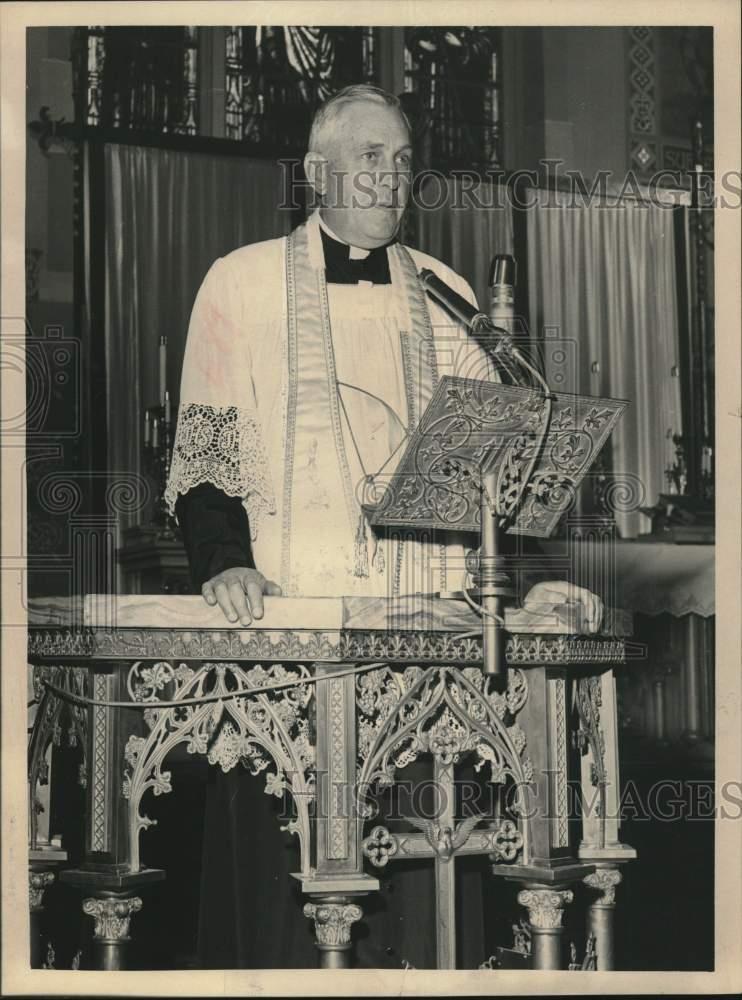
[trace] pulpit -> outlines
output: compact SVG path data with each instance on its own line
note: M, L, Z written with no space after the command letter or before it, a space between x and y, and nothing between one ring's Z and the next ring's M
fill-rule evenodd
M456 967L456 859L466 854L486 855L493 877L515 881L527 916L525 964L535 969L563 969L562 916L579 882L594 893L588 916L589 943L599 969L614 968L612 914L621 865L635 855L620 839L618 824L619 776L613 668L631 656L630 621L620 613L609 613L598 635L582 635L570 605L546 617L505 609L507 683L483 672L482 620L461 601L421 596L392 599L268 599L259 627L233 628L198 596L87 596L83 605L52 599L36 602L29 614L29 661L38 701L29 756L32 906L54 875L81 890L83 911L93 918L97 968L126 968L126 945L147 891L166 891L166 871L149 869L141 862L140 843L148 834L147 800L153 795L174 794L167 757L178 746L226 769L241 760L270 795L289 793L294 808L286 824L296 840L305 916L313 922L321 968L347 967L355 924L363 919L364 899L379 889L379 875L408 860L428 859L435 869L437 967ZM73 870L44 838L40 823L45 754L63 714L85 748L82 778L86 786L85 857ZM433 762L436 807L433 815L412 816L407 831L391 830L375 820L370 793L398 781L409 763L426 755ZM491 788L490 809L456 811L456 768L471 761Z

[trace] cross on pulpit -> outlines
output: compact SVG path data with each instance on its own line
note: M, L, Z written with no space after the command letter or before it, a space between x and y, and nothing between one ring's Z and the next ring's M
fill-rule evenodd
M452 756L448 758L435 757L433 765L433 778L440 807L435 817L423 820L407 816L407 821L422 831L418 833L391 833L385 826L375 826L362 843L362 853L376 867L384 867L389 861L433 858L435 867L436 929L437 969L456 969L456 870L455 859L462 855L485 855L505 861L512 861L523 844L523 837L512 820L504 819L498 824L482 814L473 814L457 822L455 815L455 761ZM490 828L477 830L480 823L490 823Z

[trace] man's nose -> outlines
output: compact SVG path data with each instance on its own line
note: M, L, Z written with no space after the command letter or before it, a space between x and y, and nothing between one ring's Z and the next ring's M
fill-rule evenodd
M395 167L386 167L380 171L377 180L379 184L388 187L392 190L396 190L399 186L400 182L400 173Z

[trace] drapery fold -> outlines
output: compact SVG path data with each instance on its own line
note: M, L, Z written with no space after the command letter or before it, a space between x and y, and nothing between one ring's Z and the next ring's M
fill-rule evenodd
M612 436L612 472L622 487L616 494L616 522L622 537L632 537L650 528L649 520L637 511L640 505L652 506L665 488L664 469L673 462L673 447L667 432L681 433L680 380L676 377L678 361L678 312L675 264L675 240L672 212L662 206L628 200L610 206L603 204L577 206L542 197L538 205L528 210L528 240L529 308L532 335L548 349L544 350L547 377L557 390L556 369L563 365L562 350L574 372L566 372L569 390L626 399L630 404Z
M167 383L175 410L189 316L199 287L214 260L239 246L285 234L292 228L291 211L281 208L284 180L281 167L276 162L108 143L105 149L106 237L106 306L105 323L109 441L109 469L116 472L141 472L143 408L158 404L158 349L160 336L167 336ZM125 512L119 516L123 527L127 522Z
M500 186L485 182L471 183L459 178L445 178L434 174L423 183L417 195L416 226L416 247L443 261L468 280L475 292L480 308L487 310L489 306L488 278L491 259L496 254L511 254L513 250L513 230L512 207Z

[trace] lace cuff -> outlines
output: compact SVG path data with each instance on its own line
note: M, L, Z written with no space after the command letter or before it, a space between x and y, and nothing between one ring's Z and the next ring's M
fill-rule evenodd
M169 477L165 493L168 509L173 515L177 498L199 484L209 482L229 496L241 497L250 520L251 534L254 538L262 515L275 513L276 507L267 458L259 426L253 414L239 407L217 407L196 403L188 403L180 408Z

